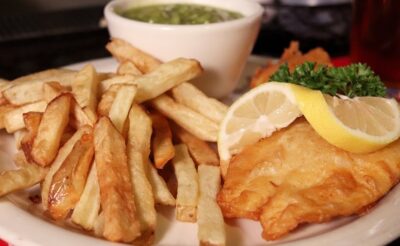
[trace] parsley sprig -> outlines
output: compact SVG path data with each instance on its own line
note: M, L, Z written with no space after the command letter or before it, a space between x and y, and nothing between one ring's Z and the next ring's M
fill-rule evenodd
M281 65L277 71L270 77L270 81L285 82L301 85L312 89L319 90L323 92L334 96L338 94L345 95L349 97L362 96L373 96L386 97L386 87L380 79L371 69L368 65L359 63L353 64L343 67L331 67L320 65L316 67L316 63L310 62L305 62L304 64L298 65L292 73L290 72L287 64Z

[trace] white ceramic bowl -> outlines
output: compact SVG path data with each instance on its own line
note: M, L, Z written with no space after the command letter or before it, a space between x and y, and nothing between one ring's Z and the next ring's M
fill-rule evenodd
M193 58L199 60L205 70L204 74L193 82L208 95L219 98L229 95L234 89L257 37L260 25L263 9L257 2L245 0L116 0L110 2L105 8L104 12L108 27L111 36L124 39L140 49L164 61L168 61L178 57ZM168 3L187 3L207 5L241 13L244 17L235 20L218 23L195 25L177 25L153 24L131 20L123 17L118 14L131 7L155 4L166 4Z

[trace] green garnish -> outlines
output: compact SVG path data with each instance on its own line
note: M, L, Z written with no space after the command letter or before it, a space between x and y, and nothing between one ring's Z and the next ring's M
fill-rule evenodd
M385 97L387 89L379 77L371 69L368 65L359 63L350 65L343 67L331 67L320 65L316 67L316 63L312 62L305 62L304 64L298 65L292 73L290 72L287 64L281 65L277 71L270 77L270 81L285 82L296 84L307 87L311 89L319 90L323 92L334 96L338 94L345 95L349 97L362 96L372 96Z

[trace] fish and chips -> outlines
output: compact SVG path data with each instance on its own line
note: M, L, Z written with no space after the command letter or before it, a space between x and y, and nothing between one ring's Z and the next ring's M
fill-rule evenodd
M22 77L10 82L0 81L0 128L15 136L18 151L13 159L18 169L0 172L0 196L40 184L41 206L53 220L68 220L91 234L111 241L147 245L155 243L158 206L174 206L176 220L198 224L198 245L227 245L224 218L246 218L260 221L263 228L263 239L276 241L302 224L326 222L338 217L361 214L383 197L400 179L400 139L372 153L355 154L331 145L314 130L304 117L300 116L289 125L245 147L233 155L223 169L213 143L217 142L220 127L229 109L225 104L207 96L189 82L204 71L199 62L193 59L178 58L164 63L120 39L113 39L105 46L119 63L115 73L99 73L90 63L78 71L63 69L52 69ZM298 42L292 42L277 63L269 63L253 75L251 88L264 83L285 63L291 72L298 65L308 61L323 65L332 66L330 57L324 50L317 48L305 54L300 53Z

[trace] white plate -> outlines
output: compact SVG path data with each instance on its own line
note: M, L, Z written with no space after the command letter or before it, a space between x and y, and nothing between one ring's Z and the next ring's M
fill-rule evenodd
M400 220L397 215L400 210L400 186L397 186L378 203L370 213L359 218L353 217L336 220L328 223L303 226L299 229L293 232L283 240L266 243L261 237L261 225L257 222L242 219L226 221L227 245L277 245L327 245L382 245L391 241L400 235ZM82 245L88 246L123 245L108 242L104 240L95 238L67 224L56 224L44 216L38 207L33 204L28 197L36 192L36 188L16 193L0 200L0 238L12 244L20 246L30 246L35 245L51 246L55 245L59 246ZM158 227L156 231L156 245L198 245L196 224L177 222L174 218L174 208L158 208ZM7 135L4 131L0 131L0 170L13 167L11 156L15 151L13 136ZM68 66L77 69L84 64L90 62L100 71L114 71L116 67L115 61L110 58L106 58ZM245 88L243 84L246 79L254 70L256 66L265 62L265 58L251 57L246 68L240 87Z

